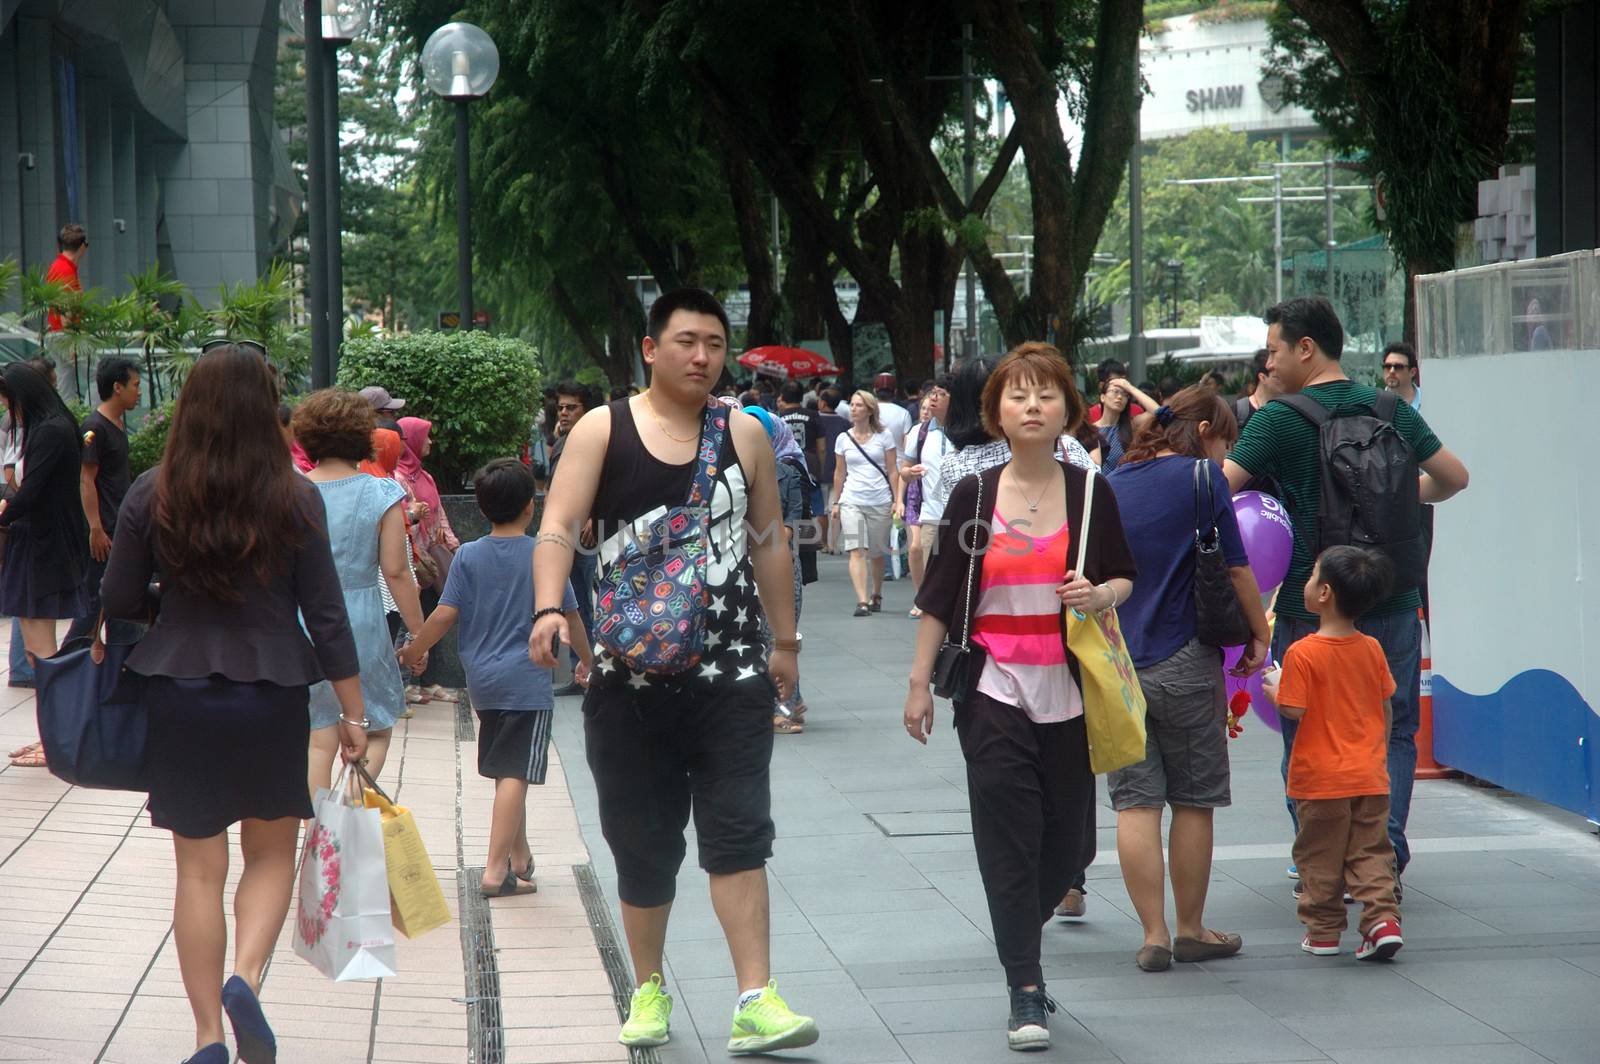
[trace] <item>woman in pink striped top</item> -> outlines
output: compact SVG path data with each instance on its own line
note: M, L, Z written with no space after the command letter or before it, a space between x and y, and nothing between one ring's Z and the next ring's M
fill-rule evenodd
M923 612L903 722L910 736L926 743L933 723L932 670L947 635L958 644L971 626L966 686L953 695L954 721L967 767L974 843L1011 1004L1006 1041L1015 1050L1049 1046L1048 1012L1055 1010L1041 977L1041 930L1084 862L1094 831L1094 791L1076 666L1065 646L1062 609L1105 610L1128 598L1136 571L1112 493L1101 476L1055 459L1056 439L1083 416L1083 402L1073 385L1068 362L1050 345L1029 342L1001 360L983 390L984 427L1007 440L1012 454L1007 464L965 478L953 488L917 603ZM1083 574L1067 568L1079 545L1068 515L1080 514L1087 490L1096 491Z

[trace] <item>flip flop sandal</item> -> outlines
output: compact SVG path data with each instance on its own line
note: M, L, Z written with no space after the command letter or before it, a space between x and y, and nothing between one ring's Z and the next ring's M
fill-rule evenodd
M425 703L429 700L425 694L418 688L414 687L407 687L405 690L405 699L408 704L415 705L419 705Z
M855 609L853 615L855 617L867 617L871 615L872 610L867 602L860 602Z
M789 717L796 722L803 724L805 715L808 710L808 706L801 702L790 711Z
M533 894L537 892L537 884L530 879L525 881L521 879L512 872L508 866L506 877L498 888L483 888L480 883L480 893L485 898L506 897Z
M42 749L42 743L37 741L23 746L8 752L6 756L9 758L18 758L35 751Z
M535 861L530 853L530 859L528 868L522 872L514 872L517 878L528 883L535 883Z
M923 616L923 612L918 608L914 606L908 612L908 617L915 619L919 619Z
M876 613L881 611L882 605L882 595L872 596L869 608L871 612Z
M804 731L803 725L799 722L781 714L773 714L773 729L775 733L788 734L798 734Z
M27 752L10 759L10 764L15 767L34 768L47 768L46 757L42 747Z
M454 692L446 689L436 684L428 687L423 692L429 700L442 702L455 703L459 701L459 696Z

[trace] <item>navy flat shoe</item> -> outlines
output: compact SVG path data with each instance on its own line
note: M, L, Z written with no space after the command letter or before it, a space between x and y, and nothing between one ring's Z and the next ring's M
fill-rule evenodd
M230 1064L230 1057L227 1047L224 1043L218 1042L204 1047L185 1060L182 1064Z
M225 983L222 992L222 1004L232 1025L240 1061L244 1064L276 1064L276 1041L255 994L241 977L234 975Z

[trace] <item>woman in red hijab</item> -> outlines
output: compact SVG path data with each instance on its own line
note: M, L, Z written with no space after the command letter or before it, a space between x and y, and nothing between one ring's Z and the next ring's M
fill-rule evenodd
M416 417L404 417L398 422L405 447L395 469L395 477L405 488L412 501L409 510L413 546L416 555L431 557L437 565L438 575L435 583L421 592L424 611L430 614L437 604L447 576L450 560L460 545L450 526L434 479L421 465L431 450L431 421ZM453 702L458 698L436 683L430 683L426 669L418 681L424 695L431 700Z
M404 451L404 444L400 434L392 430L380 428L373 431L373 445L374 457L360 463L358 467L363 473L382 478L394 478L401 457Z

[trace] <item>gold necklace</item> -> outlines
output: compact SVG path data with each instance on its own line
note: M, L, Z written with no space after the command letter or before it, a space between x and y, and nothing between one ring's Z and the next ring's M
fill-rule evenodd
M700 439L698 434L687 438L676 436L671 432L656 410L651 399L650 391L646 390L642 395L643 399L658 427L669 439L678 442L696 442Z

